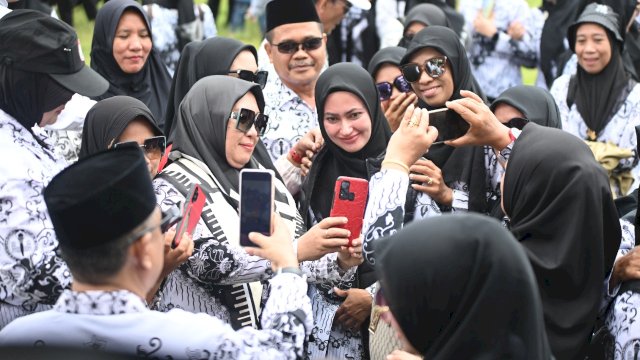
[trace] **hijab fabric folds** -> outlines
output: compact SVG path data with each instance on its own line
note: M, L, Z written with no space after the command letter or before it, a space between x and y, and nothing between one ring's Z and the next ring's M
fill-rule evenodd
M305 198L302 204L301 213L306 213L310 206L318 220L329 216L332 202L335 182L339 176L346 176L367 179L366 159L378 156L385 151L388 142L391 136L391 132L387 121L381 108L377 91L373 79L362 67L349 63L340 63L331 66L321 74L316 85L315 94L320 128L324 141L324 147L318 154L311 169L302 186ZM355 95L361 100L371 119L371 136L368 142L360 151L353 153L346 152L328 138L324 123L325 104L328 96L337 91L346 91Z
M370 61L368 67L368 71L374 79L377 72L384 64L391 64L399 67L400 62L406 51L406 49L402 47L396 46L392 46L381 49L375 54Z
M535 278L524 251L507 231L495 220L475 214L454 214L413 222L394 235L378 240L375 246L379 261L376 268L384 295L393 315L411 344L426 359L550 359L551 355L545 332L542 309Z
M138 73L129 74L122 71L115 59L113 53L113 44L117 27L121 17L125 11L132 10L138 12L144 21L151 37L151 28L149 19L140 4L131 0L110 0L100 9L96 18L91 51L91 67L110 82L110 86L106 93L92 99L100 100L119 95L125 95L133 97L143 102L151 111L158 121L164 121L164 114L169 90L171 83L171 78L167 69L158 54L152 48L143 68Z
M449 27L449 23L447 19L446 15L442 9L434 4L425 3L423 4L419 4L409 10L404 20L404 30L406 31L409 26L414 22L419 22L425 25L430 26L438 25L439 26Z
M153 115L146 105L139 100L128 96L116 96L97 102L89 111L85 119L82 135L82 139L79 157L81 159L95 153L103 151L113 146L118 140L120 136L127 126L134 120L141 118L146 119L153 130L155 136L163 135L162 131L158 128Z
M244 44L240 41L233 39L221 37L215 37L204 40L192 42L186 45L182 52L173 80L170 90L164 124L164 130L168 137L171 133L172 127L177 115L176 111L179 107L182 100L194 84L203 77L213 75L228 75L231 65L239 53L245 50L249 50L253 54L257 61L257 53L255 48L251 45Z
M607 273L611 270L621 239L621 231L617 213L611 194L607 175L594 158L592 152L583 141L565 132L529 123L516 141L506 169L502 196L505 212L510 218L512 232L524 248L535 273L544 310L547 334L554 354L558 359L573 359L579 357L589 340L599 308L603 283Z
M14 69L0 64L0 108L13 117L26 129L31 133L33 126L40 123L44 113L53 110L61 105L66 104L73 97L73 92L67 89L58 83L47 74L41 73L30 72Z
M232 192L239 193L239 170L228 164L225 153L225 146L227 127L230 115L236 102L250 91L255 96L260 112L264 110L264 99L259 85L228 76L215 75L205 77L197 81L189 91L181 103L171 138L173 145L171 158L176 161L173 152L181 153L192 157L204 163L214 176L231 205L238 209L238 201L229 196ZM244 168L258 168L259 164L266 168L271 169L277 172L262 142L258 141L250 160ZM280 195L276 194L277 201Z
M461 181L469 187L469 211L488 212L486 197L487 187L485 183L484 149L480 147L466 147L456 148L444 145L433 146L426 155L428 159L434 162L442 171L445 183L450 184L456 181ZM401 62L403 65L409 63L413 55L425 48L433 48L447 57L451 69L454 86L453 94L449 101L461 99L460 90L468 90L474 92L486 102L486 98L474 78L466 52L454 31L448 28L439 26L431 26L418 32L411 41L406 53ZM453 111L447 111L447 119L459 118L458 114ZM419 106L430 110L435 109L420 99Z
M527 85L518 85L506 90L494 100L490 107L493 112L498 105L503 103L511 106L523 113L526 119L537 124L544 126L561 129L562 128L561 117L556 103L553 97L548 90L539 87Z

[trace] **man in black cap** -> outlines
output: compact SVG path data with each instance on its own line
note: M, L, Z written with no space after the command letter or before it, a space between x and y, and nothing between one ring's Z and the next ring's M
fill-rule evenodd
M73 94L78 93L88 96L97 96L106 91L109 85L102 77L84 65L76 34L70 26L45 14L31 10L14 10L0 19L0 112L0 152L5 157L0 163L0 280L0 328L17 317L50 308L64 288L69 285L71 278L66 265L56 254L57 242L41 193L52 177L66 166L66 162L55 155L47 137L36 125L42 126L55 122L57 117Z
M0 345L40 345L91 348L112 352L164 358L194 358L237 359L242 358L293 359L301 355L306 332L311 330L311 305L306 293L306 279L301 275L286 226L279 217L274 218L274 233L269 237L256 233L250 233L251 240L260 246L251 252L270 260L274 268L282 269L270 281L270 295L262 312L262 330L244 328L236 332L223 321L205 314L193 314L177 308L165 313L148 310L144 299L155 283L163 267L165 218L160 213L142 152L137 147L124 145L83 159L58 174L43 192L60 245L60 250L74 277L72 289L64 291L52 310L17 319L0 332Z

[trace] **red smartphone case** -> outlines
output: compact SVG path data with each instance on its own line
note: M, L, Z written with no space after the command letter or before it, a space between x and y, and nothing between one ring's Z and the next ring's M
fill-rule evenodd
M360 178L344 177L340 176L336 181L334 189L334 194L333 203L330 215L332 217L340 216L347 217L348 221L343 227L351 232L349 239L349 246L352 246L352 241L360 236L362 229L363 219L367 201L368 193L368 181ZM342 184L346 182L348 186Z
M157 173L160 173L164 168L168 162L168 156L172 149L172 144L170 144L166 147L164 155L162 156L160 161L158 167Z
M183 207L182 219L177 227L176 236L172 243L172 248L175 248L179 244L181 236L185 232L192 234L200 218L206 199L206 197L201 188L198 184L194 184L187 197L187 201Z

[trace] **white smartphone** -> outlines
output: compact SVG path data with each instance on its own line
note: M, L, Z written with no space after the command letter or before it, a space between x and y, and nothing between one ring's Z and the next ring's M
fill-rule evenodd
M240 221L240 246L246 246L257 247L257 245L249 240L248 235L251 232L258 232L268 236L271 234L271 222L274 198L274 171L265 169L243 169L240 173L240 209L239 213Z

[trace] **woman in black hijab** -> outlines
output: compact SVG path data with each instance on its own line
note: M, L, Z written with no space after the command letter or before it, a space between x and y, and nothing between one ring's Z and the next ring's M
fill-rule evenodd
M236 329L245 326L258 327L258 322L249 283L272 277L271 264L266 260L249 254L239 245L239 174L242 169L275 169L259 137L268 120L262 116L264 99L259 85L228 76L213 75L203 78L195 83L181 103L171 137L173 145L170 157L173 161L154 180L156 195L163 210L176 204L184 202L189 188L196 183L201 186L206 196L204 210L194 231L195 250L189 260L167 278L159 305L160 311L178 307L194 313L203 312L220 317ZM293 199L280 179L276 177L274 181L275 194L274 199L275 210L283 220L293 238L297 240L300 267L312 283L335 282L352 279L352 262L360 263L360 259L353 260L348 252L339 254L303 254L304 244L312 243L319 248L324 244L319 244L327 230L315 227L307 231ZM241 111L245 113L242 123L236 119ZM350 271L338 272L339 267Z
M503 207L510 220L512 232L524 247L536 275L544 309L547 333L554 355L560 359L577 359L588 343L597 315L602 294L603 281L611 269L620 243L621 233L617 212L612 199L606 174L595 160L590 150L582 141L563 132L529 123L524 129L514 145L506 170L503 187Z
M257 52L254 46L246 44L234 39L219 37L214 37L202 41L192 42L187 45L182 52L172 83L165 117L164 128L166 134L170 135L174 121L177 116L176 111L184 97L195 82L206 76L213 75L231 75L238 76L248 81L260 82L262 88L266 82L266 72L257 72ZM250 54L244 58L237 60L243 52ZM237 62L242 62L242 66L232 66ZM249 60L251 55L255 60L254 64Z
M502 123L507 124L508 127L518 127L515 122L508 123L515 118L522 118L530 122L534 122L540 125L555 128L562 129L561 119L559 110L551 94L545 89L539 87L527 85L520 85L507 89L494 100L490 107L491 110ZM522 122L520 128L524 126Z
M430 110L445 107L445 102L461 99L460 90L469 90L485 98L475 80L464 48L456 35L451 29L439 26L431 26L417 33L411 42L401 62L401 66L404 76L411 84L419 99L418 106ZM491 191L485 179L486 175L484 149L480 147L456 148L442 144L432 147L426 155L428 161L420 160L418 166L413 166L412 171L426 176L432 180L422 185L414 185L415 190L424 192L436 201L440 211L449 211L453 208L464 211L489 212L487 201ZM425 61L437 61L437 65L433 67L435 79L424 72ZM446 117L448 123L459 123L464 121L454 112L448 111Z
M578 60L577 75L563 75L554 82L551 92L560 110L564 130L582 139L590 141L593 148L612 147L618 155L619 164L609 171L615 197L626 195L632 183L640 181L640 167L634 165L638 157L631 152L636 146L635 126L640 125L640 87L625 71L621 55L622 38L619 32L617 15L607 5L589 4L575 23L569 27L567 35L571 49L576 53Z
M406 48L417 32L428 26L439 26L450 27L449 22L443 10L439 6L427 3L425 4L419 4L409 10L403 21L404 25L403 36L398 45L398 46Z
M382 109L392 131L397 128L408 106L417 103L417 96L413 93L410 85L404 78L400 70L400 62L406 51L404 47L386 47L378 51L372 58L368 66L368 70L375 81L379 96Z
M376 295L377 305L388 305L392 314L382 314L384 320L390 321L403 340L405 350L429 359L552 359L545 331L542 310L535 278L524 252L510 234L495 221L478 215L467 214L445 216L435 219L429 219L411 224L394 235L376 242L379 262L376 268L383 294Z
M110 148L119 143L134 141L139 143L143 148L152 179L157 174L160 158L164 153L166 146L166 140L162 132L156 124L153 114L140 100L127 96L115 96L96 103L87 114L84 124L79 158L83 158L93 154Z
M380 100L371 76L359 66L349 63L341 63L330 66L318 79L315 94L320 128L324 142L324 146L315 159L302 187L303 196L300 205L300 211L305 214L308 227L330 216L335 182L339 176L345 176L366 179L370 176L367 165L368 159L375 158L384 152L391 134L389 126L380 106ZM314 325L319 328L318 334L309 346L312 356L343 358L347 357L359 359L366 357L366 345L368 341L357 333L357 329L366 323L366 316L370 313L371 297L365 289L375 283L375 274L370 266L363 264L358 269L357 283L345 284L339 289L323 286L312 289L324 298L326 310L318 314L318 319L314 319ZM347 309L342 306L343 300L363 309L361 313L365 315L354 322L352 309ZM354 148L350 147L354 142L359 145ZM367 333L363 328L360 333Z
M119 95L125 95L133 97L143 102L151 111L158 121L164 121L164 114L171 81L169 73L162 61L152 48L150 22L140 4L131 0L110 0L98 12L94 29L91 53L91 67L110 82L109 90L104 94L92 99L100 100ZM131 18L134 23L127 22ZM158 127L162 128L161 122ZM138 25L143 25L140 29Z

